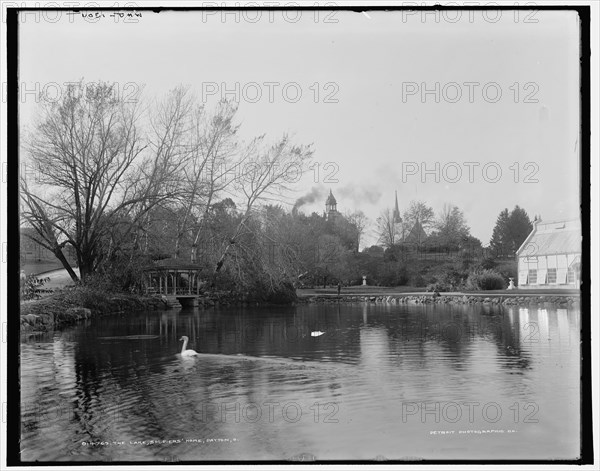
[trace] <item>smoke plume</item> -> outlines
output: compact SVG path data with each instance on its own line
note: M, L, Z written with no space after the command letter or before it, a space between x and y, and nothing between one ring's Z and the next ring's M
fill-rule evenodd
M323 186L314 186L308 193L301 197L297 199L294 205L293 211L297 211L300 207L304 205L313 203L318 200L322 200L324 205L328 192Z
M352 210L360 208L364 205L374 205L378 203L382 196L382 192L379 188L372 186L365 186L359 187L348 185L341 187L336 187L334 184L331 189L338 202L338 209L345 210ZM329 188L320 185L314 187L306 194L296 200L292 211L297 212L299 208L304 205L316 202L320 202L324 207L326 199L329 193ZM389 204L394 203L390 200Z
M382 193L380 189L376 187L369 187L365 186L361 187L347 185L337 190L334 189L334 195L339 195L338 204L344 202L344 206L349 209L358 208L362 205L366 204L373 205L378 203L382 195Z

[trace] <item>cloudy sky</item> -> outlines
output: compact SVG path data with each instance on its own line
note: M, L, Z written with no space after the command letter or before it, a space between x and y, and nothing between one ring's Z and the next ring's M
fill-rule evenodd
M265 132L274 139L287 132L299 143L314 143L314 166L304 174L288 204L308 193L317 194L315 201L302 207L303 212L323 211L325 195L332 189L340 211L362 210L374 221L382 210L392 206L396 190L401 210L412 200L423 200L438 212L446 202L463 209L473 234L487 244L499 211L519 205L547 220L579 217L579 54L578 17L572 12L444 12L443 16L418 12L269 12L146 12L127 23L105 11L105 18L92 19L63 12L29 13L22 20L20 40L20 82L23 90L59 93L61 84L83 78L88 81L102 80L116 83L126 99L136 98L143 88L145 98L160 95L179 84L188 84L209 107L222 97L238 100L242 134L247 139ZM35 114L35 94L22 93L21 124L27 125Z

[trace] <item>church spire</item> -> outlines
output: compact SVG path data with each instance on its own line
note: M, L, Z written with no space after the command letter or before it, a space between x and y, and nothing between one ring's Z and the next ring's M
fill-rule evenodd
M398 223L402 222L402 218L400 216L399 208L398 204L397 191L395 191L395 205L393 213L393 219L394 223Z

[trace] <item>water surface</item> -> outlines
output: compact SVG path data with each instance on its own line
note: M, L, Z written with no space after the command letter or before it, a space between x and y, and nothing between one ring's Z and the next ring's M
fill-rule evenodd
M21 347L22 429L21 454L23 461L200 460L533 459L576 459L579 455L580 314L578 309L528 308L493 306L415 305L401 306L344 304L270 308L241 308L132 313L92 319L65 330L24 338ZM188 360L180 356L182 334L191 338L188 346L201 354ZM325 334L314 337L309 334L315 330Z

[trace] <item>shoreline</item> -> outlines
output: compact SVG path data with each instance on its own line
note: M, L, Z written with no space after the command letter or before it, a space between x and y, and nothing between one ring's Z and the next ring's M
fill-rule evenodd
M377 292L369 294L332 294L328 293L300 294L296 303L310 304L315 303L349 303L394 304L486 304L524 306L549 304L557 306L569 306L579 304L581 295L572 293L550 293L546 294L534 293L529 294L522 292L508 293L488 292L470 293L456 292L435 294L431 292L420 292L393 294Z
M165 303L159 298L126 293L104 292L94 290L87 288L74 288L72 289L64 289L40 299L24 301L20 301L20 330L21 334L43 333L74 324L81 320L124 312L148 310L165 310Z
M145 310L165 310L170 309L160 297L121 293L108 293L85 288L75 288L62 290L41 299L20 302L20 334L42 333L74 324L78 321L106 315ZM386 288L387 293L382 290L375 290L371 293L343 293L338 296L334 290L313 290L306 292L299 291L295 300L287 305L343 303L360 303L393 305L424 304L477 304L511 306L538 306L548 304L561 307L569 307L580 303L580 295L572 292L556 293L497 292L489 292L467 293L459 292L435 294L431 292L395 292L390 288ZM208 308L214 306L253 305L238 296L224 296L214 295L203 297L200 307Z

